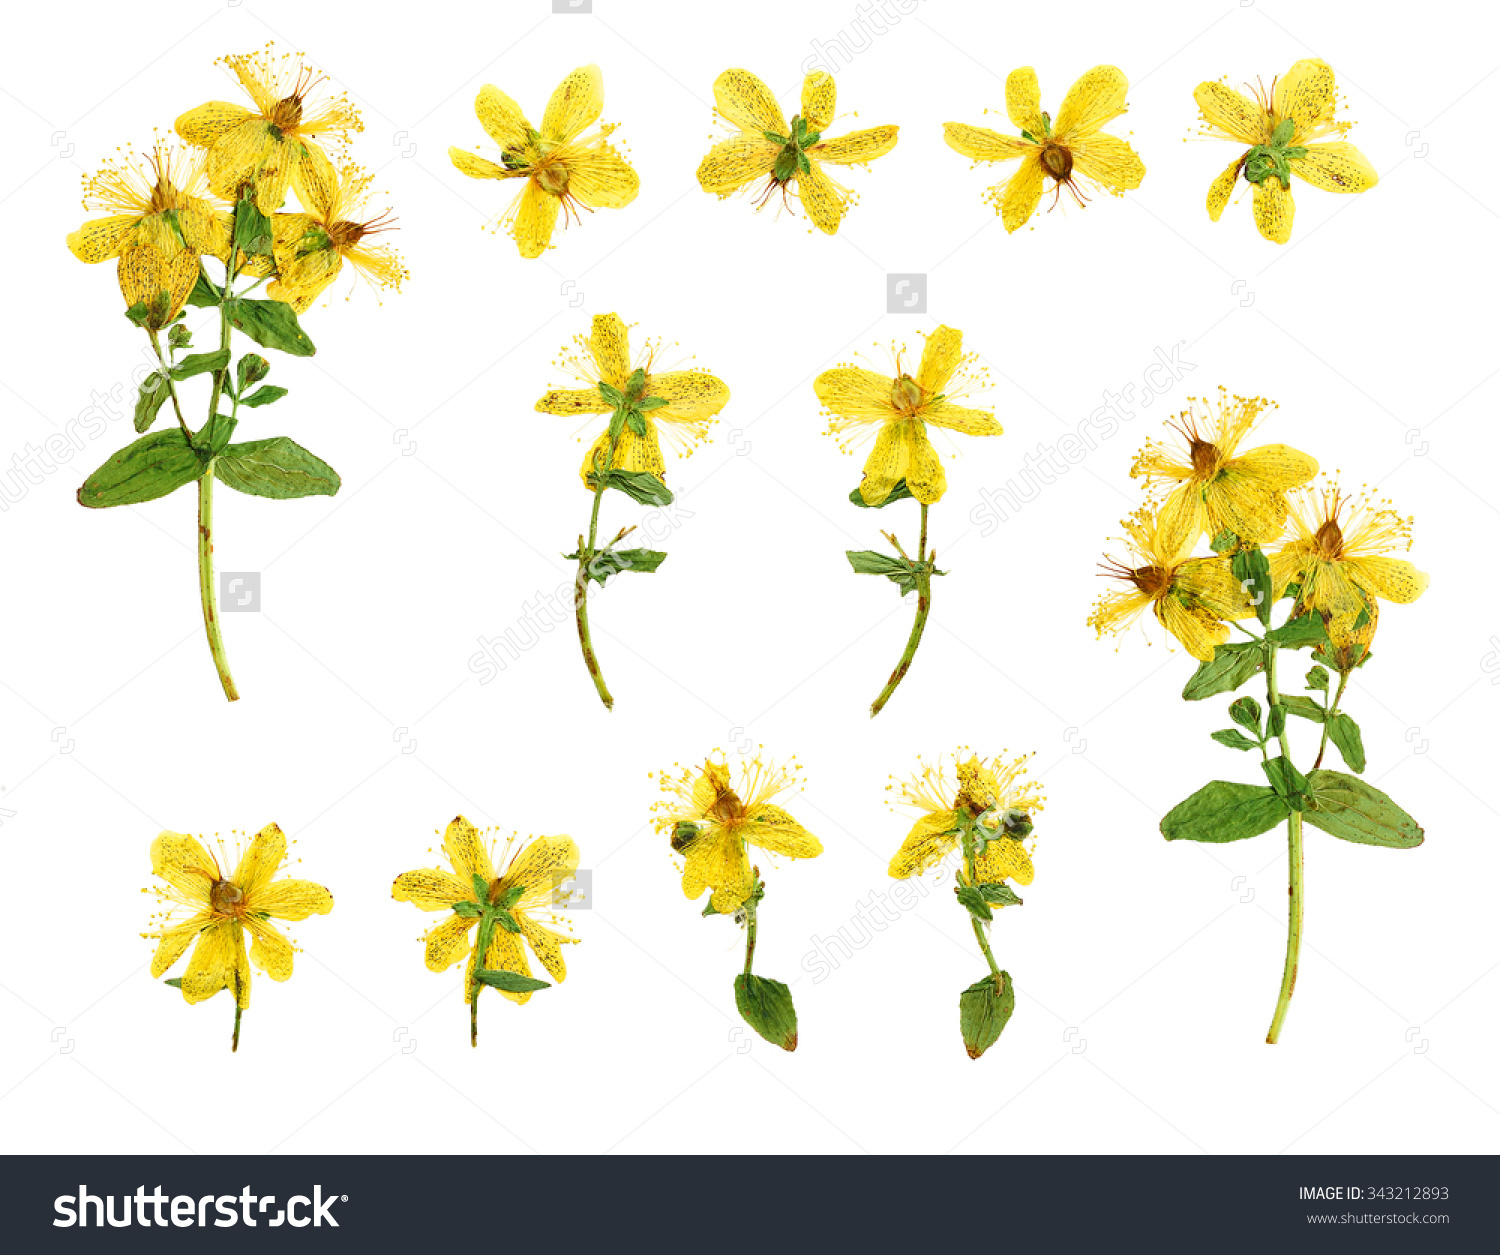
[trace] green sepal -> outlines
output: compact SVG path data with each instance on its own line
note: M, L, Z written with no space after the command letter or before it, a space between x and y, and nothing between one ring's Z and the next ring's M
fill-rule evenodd
M167 978L163 983L167 986L181 990L183 982L183 977Z
M619 408L625 403L625 395L618 389L606 382L600 381L597 386L601 397L612 406Z
M797 1019L790 990L785 983L743 972L736 977L734 984L736 1005L743 1019L765 1040L789 1052L795 1050L798 1042Z
M789 141L789 137L770 131L763 131L763 136L770 142L780 145L786 145Z
M1197 670L1184 687L1182 694L1184 700L1193 701L1236 689L1265 668L1265 655L1263 647L1256 640L1222 645L1217 646L1213 660L1199 663Z
M849 499L853 504L862 508L882 508L897 501L908 499L915 499L909 489L904 477L897 481L886 498L879 503L869 503L864 500L859 487L854 488L849 495Z
M1354 843L1401 849L1413 848L1424 843L1423 830L1413 818L1384 793L1358 778L1328 769L1316 769L1307 776L1311 803L1303 814L1305 822L1340 839Z
M1261 743L1247 737L1237 729L1230 728L1216 731L1210 734L1212 740L1229 747L1244 751L1252 750L1258 748Z
M632 408L642 414L666 407L670 403L667 399L657 396L648 396L634 402Z
M701 835L702 827L695 822L683 820L676 823L670 841L673 851L679 853L683 852L691 842Z
M798 154L794 145L789 144L781 150L775 159L773 170L773 178L780 183L788 182L796 175L798 168Z
M87 479L77 492L78 503L90 509L137 504L163 497L201 477L205 464L178 427L144 436L113 455Z
M954 888L958 902L966 908L972 916L982 921L991 921L993 917L989 904L977 886L969 885L961 885Z
M1007 884L998 882L981 883L975 887L983 897L986 903L1003 906L1022 905L1023 901Z
M508 909L492 908L492 917L505 931L515 934L520 932L520 925L512 913Z
M455 913L464 918L479 918L483 913L481 908L474 902L465 900L452 903L452 909Z
M226 348L212 352L192 354L183 357L171 370L172 379L179 382L200 374L222 370L228 363L230 355Z
M969 1058L977 1059L997 1041L1013 1013L1015 1002L1013 983L1008 972L1001 971L998 990L994 975L987 974L963 991L960 996L960 1030Z
M231 324L261 346L276 349L294 356L313 356L316 351L314 344L302 329L290 304L280 301L237 297L224 302L225 315Z
M478 872L472 873L471 882L478 901L483 902L487 900L490 888L489 883Z
M1271 143L1273 147L1284 149L1288 147L1295 132L1295 122L1291 119L1283 119L1277 125L1273 132Z
M721 914L713 904L711 896L701 913L702 917L707 917Z
M275 499L289 499L320 495L334 496L341 488L341 479L333 468L288 437L275 437L230 445L214 461L214 474L231 489L251 495Z
M633 407L628 407L625 412L625 422L631 432L643 438L646 434L646 427L644 417Z
M1166 840L1190 840L1205 843L1224 843L1254 837L1272 829L1285 818L1289 810L1288 804L1271 786L1214 780L1173 808L1160 820L1160 829Z
M517 884L506 890L501 896L497 905L508 910L513 907L525 895L526 889L524 885Z
M625 391L626 400L631 401L638 399L644 387L646 377L644 367L636 367L627 380Z
M473 974L478 983L497 989L515 993L532 992L551 987L550 983L504 969L491 970L482 968Z
M134 428L137 433L144 433L151 427L170 394L167 380L160 371L154 371L140 384L134 412Z
M656 571L667 556L666 552L647 549L607 549L596 552L588 563L585 572L586 578L603 585L609 577L622 571L649 573ZM566 559L578 560L580 555L576 552L563 555Z
M1339 711L1328 723L1328 731L1329 737L1338 749L1346 765L1357 773L1363 773L1366 766L1366 757L1359 726L1348 714Z
M248 408L256 408L275 402L288 394L288 388L272 385L266 385L247 396L240 398L239 405Z
M1238 537L1232 530L1224 529L1210 541L1210 547L1216 553L1221 555L1232 552L1238 545Z

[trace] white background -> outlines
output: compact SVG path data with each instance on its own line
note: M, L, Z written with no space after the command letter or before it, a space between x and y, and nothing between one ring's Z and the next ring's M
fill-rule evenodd
M263 573L263 611L224 619L243 702L223 702L202 636L194 574L192 493L105 513L75 505L80 480L131 435L128 416L6 503L0 948L0 1147L13 1151L441 1152L481 1144L497 1151L1426 1152L1500 1149L1497 1025L1494 535L1494 111L1500 103L1493 34L1473 7L1430 2L1421 11L1306 3L1002 6L934 0L874 23L849 0L716 8L595 0L593 17L526 2L395 10L266 3L36 6L13 15L1 67L4 461L42 443L143 362L110 271L69 257L81 172L207 99L239 99L213 58L265 44L309 52L365 109L357 151L390 195L412 281L382 304L346 277L306 319L317 358L273 362L288 399L247 416L241 435L292 434L343 473L339 497L281 503L218 492L219 567ZM1224 848L1166 844L1158 816L1211 777L1259 779L1255 762L1211 743L1225 703L1178 700L1193 661L1146 632L1099 644L1086 627L1100 545L1138 498L1127 468L1141 439L1217 384L1280 401L1261 438L1293 443L1414 512L1428 596L1382 615L1375 660L1350 691L1376 782L1424 822L1428 842L1411 853L1353 846L1308 832L1305 959L1282 1046L1264 1046L1284 952L1285 848L1280 833ZM564 620L486 685L468 660L572 576L561 557L587 518L571 422L533 413L560 345L608 311L679 344L733 389L713 443L668 472L686 510L662 570L595 595L595 638L619 704L602 711ZM877 722L866 708L901 650L911 614L887 582L850 573L842 552L915 532L915 508L863 513L845 501L861 465L824 436L811 378L878 339L910 342L941 321L959 327L992 369L1003 438L947 441L949 493L931 516L941 566L931 627L910 676ZM984 969L946 887L869 938L858 923L910 821L884 807L886 777L957 746L1034 751L1051 799L1038 824L1037 881L993 932L1020 999L1002 1042L975 1064L957 1037L956 995ZM471 1051L459 977L422 966L422 915L388 895L456 812L506 831L572 833L594 878L566 982L519 1009L490 995ZM771 867L756 970L794 983L802 1045L790 1056L748 1036L732 1007L742 939L728 920L700 920L649 821L651 770L751 741L806 763L806 791L786 805L826 843L821 859ZM337 908L292 929L304 949L290 984L260 979L236 1057L224 1000L192 1008L148 978L148 846L157 831L252 831L274 818ZM445 150L486 141L470 107L482 83L497 83L536 118L564 72L595 60L642 183L634 205L592 215L538 262L482 229L512 189L459 176ZM837 60L841 129L899 122L899 147L846 179L863 195L837 237L700 192L693 171L710 142L712 79L730 65L753 69L794 109L800 77L821 49ZM1281 249L1258 237L1245 199L1210 224L1202 203L1231 146L1190 141L1200 80L1270 78L1306 55L1331 62L1381 185L1346 199L1298 186L1295 236ZM1008 238L980 192L997 179L942 144L944 120L999 125L1008 70L1034 64L1047 108L1099 61L1131 76L1128 132L1149 169L1139 193L1055 212ZM1174 347L1194 370L988 535L970 519L982 489L1008 480ZM886 272L928 273L930 316L885 314ZM841 927L865 945L816 983L803 959ZM612 495L608 531L645 513Z

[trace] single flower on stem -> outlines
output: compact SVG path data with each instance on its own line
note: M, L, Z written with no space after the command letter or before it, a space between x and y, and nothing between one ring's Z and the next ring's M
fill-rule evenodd
M274 269L277 277L267 287L267 297L289 303L298 314L306 312L318 297L338 276L345 260L374 287L397 290L409 275L393 247L371 239L395 229L395 221L388 210L376 216L365 216L373 175L356 165L347 162L339 167L335 181L310 190L305 212L276 214L272 220Z
M468 820L459 815L447 826L441 846L452 870L436 867L402 873L393 881L392 898L430 912L450 912L424 935L426 966L442 973L467 957L463 999L470 1006L471 1046L477 1046L477 1013L479 993L488 986L519 1006L529 1001L533 992L551 985L532 976L526 950L528 945L549 975L560 984L567 976L561 947L578 941L544 925L536 917L578 896L571 886L578 869L579 849L569 836L542 836L529 841L507 862L514 836L496 860L493 846ZM558 916L548 913L549 922L561 923Z
M824 166L866 165L895 148L899 127L888 125L855 131L833 139L824 134L835 119L836 86L832 75L824 71L809 72L803 80L799 112L788 125L772 90L755 75L741 68L724 71L714 82L715 112L733 134L716 145L698 166L697 177L702 189L724 199L753 183L760 183L755 202L759 210L779 192L784 206L790 208L790 196L796 195L814 226L826 234L834 234L857 195L831 178Z
M883 374L854 364L842 364L817 376L813 387L828 419L828 431L848 453L863 439L874 438L860 485L849 495L853 505L878 508L911 497L920 505L920 528L915 560L909 556L893 534L883 533L899 556L872 551L847 551L854 572L884 575L897 585L903 595L915 590L918 599L915 621L903 656L871 708L872 717L881 711L911 666L931 607L931 577L946 573L936 570L936 550L928 552L928 508L946 492L946 475L928 434L928 425L975 436L1000 435L1004 430L992 411L956 404L972 392L988 386L988 369L977 367L979 355L963 353L962 332L941 324L927 339L914 376L907 371L904 348L893 350L893 372Z
M1295 63L1286 75L1273 79L1269 92L1260 82L1240 93L1221 81L1204 81L1193 92L1202 117L1202 135L1249 146L1212 182L1206 202L1210 220L1217 222L1241 176L1253 188L1254 220L1263 238L1285 244L1291 237L1295 207L1291 191L1292 175L1323 191L1354 194L1376 186L1379 176L1360 150L1342 139L1354 124L1335 120L1338 102L1333 69L1319 59L1303 59ZM1318 143L1331 135L1337 139Z
M1147 171L1128 142L1103 132L1103 127L1126 111L1127 78L1116 66L1100 65L1082 75L1067 93L1055 121L1042 109L1037 75L1031 67L1016 68L1006 79L1006 109L1011 122L1020 132L1019 136L1004 135L987 128L951 122L944 124L944 139L951 148L976 162L1019 162L1014 174L985 193L1011 234L1032 218L1050 185L1055 209L1065 189L1081 208L1089 202L1084 187L1096 187L1118 197L1139 187Z
M959 850L961 857L955 873L955 896L968 913L971 927L989 971L960 996L960 1029L970 1058L977 1059L997 1040L1014 1010L1014 988L1010 975L999 968L991 949L989 933L995 910L1023 903L1006 881L1025 886L1032 883L1034 870L1027 841L1033 834L1033 815L1044 807L1044 795L1040 784L1026 775L1032 754L1009 760L1002 755L988 763L960 748L953 756L955 781L949 779L944 761L919 761L919 774L886 786L896 797L891 804L916 813L916 822L889 866L889 875L897 880L923 875Z
M797 1045L797 1020L789 988L784 983L752 974L752 967L757 943L759 910L766 888L758 867L750 863L749 846L792 859L817 857L824 850L821 842L772 799L800 785L796 760L780 766L757 755L740 766L739 779L735 782L721 751L696 770L677 766L657 777L664 797L653 805L655 829L669 839L672 854L683 858L682 885L685 896L694 900L711 891L703 916L731 916L747 929L744 970L735 982L736 1004L743 1018L765 1039L791 1052Z
M579 536L575 551L565 556L579 562L575 582L575 617L584 661L606 710L614 704L592 645L588 619L587 586L591 579L602 587L609 578L623 571L653 573L668 556L661 550L617 547L633 528L623 528L607 544L599 545L598 525L603 493L612 487L641 504L660 506L671 504L674 495L667 489L661 443L664 438L686 457L708 436L709 428L731 397L724 382L702 369L658 371L655 363L661 344L647 339L639 356L632 362L628 328L617 314L595 315L589 337L576 336L572 350L566 349L558 365L587 386L582 389L551 389L535 405L537 412L566 416L610 415L606 429L591 443L580 472L583 485L594 498L587 537Z
M192 947L185 974L169 982L179 988L188 1004L201 1002L228 988L235 1006L231 1051L238 1049L242 1014L250 1005L251 963L278 983L292 976L294 945L270 920L301 921L313 914L329 914L334 900L327 889L310 881L276 877L288 851L284 832L273 822L258 832L241 854L231 855L220 841L214 854L193 836L163 831L151 844L152 872L167 886L150 889L164 907L145 936L159 941L150 967L153 978L162 976Z
M619 124L602 124L590 131L601 115L604 102L603 73L596 64L574 69L553 92L539 128L530 123L516 102L493 85L485 85L476 97L475 111L481 125L501 150L499 163L455 147L448 148L450 160L461 173L476 179L525 179L525 186L496 224L510 231L523 258L537 259L549 248L559 216L566 222L596 208L622 209L637 197L639 177L619 151L606 141Z

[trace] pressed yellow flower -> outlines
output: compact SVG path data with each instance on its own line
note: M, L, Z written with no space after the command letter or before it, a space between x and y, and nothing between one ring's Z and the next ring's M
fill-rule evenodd
M345 259L374 286L398 290L408 274L395 250L388 245L371 242L371 237L394 229L394 219L385 214L362 219L373 176L354 164L345 164L339 168L335 181L310 189L305 212L278 214L272 220L277 277L268 287L267 296L291 304L298 314L306 311L341 271Z
M256 207L268 216L281 207L289 189L294 189L305 206L320 198L326 200L326 189L336 181L336 171L320 143L326 136L342 142L364 128L358 113L346 95L332 95L323 88L326 78L305 63L302 54L274 54L268 45L262 52L227 56L220 59L250 97L255 110L222 101L208 102L178 117L175 126L181 138L208 151L208 176L213 192L233 202L245 186L254 185Z
M1211 220L1218 221L1241 175L1254 189L1254 218L1261 235L1274 242L1286 243L1291 236L1295 206L1290 188L1292 174L1320 190L1357 194L1378 184L1378 174L1358 148L1341 140L1353 123L1336 121L1337 98L1334 71L1320 59L1303 59L1295 63L1286 75L1273 80L1269 93L1258 83L1244 95L1221 81L1202 82L1193 92L1202 117L1202 134L1250 146L1212 183L1206 205ZM1332 142L1312 142L1330 134L1339 138Z
M1227 622L1252 616L1255 609L1239 580L1234 577L1229 556L1186 558L1181 550L1170 550L1161 542L1159 522L1146 507L1122 522L1129 561L1112 560L1103 565L1103 573L1123 581L1127 587L1104 593L1087 621L1099 636L1119 633L1131 626L1148 606L1161 624L1199 661L1212 661L1215 648L1229 637Z
M887 787L897 794L899 804L919 811L915 825L888 867L889 875L898 879L921 875L952 853L959 846L961 821L966 817L977 821L989 833L995 834L974 863L978 884L997 883L1009 879L1023 886L1033 882L1034 868L1022 838L1010 834L1010 830L1045 806L1041 784L1025 776L1032 755L1024 755L1010 761L999 755L987 764L972 753L964 760L962 748L954 754L955 783L948 778L944 762L929 763L919 759L920 774Z
M188 1003L200 1003L227 988L241 1010L250 1006L251 962L273 980L285 981L292 975L294 946L270 920L302 921L312 914L329 914L334 904L328 889L307 880L274 878L286 856L287 842L281 829L274 822L257 833L229 872L230 856L221 843L216 856L190 835L162 831L151 845L152 870L168 887L153 889L159 902L169 905L146 936L160 941L151 965L152 977L161 977L192 945L192 953L181 981L181 992Z
M573 70L551 95L540 128L533 127L515 101L492 85L483 86L476 99L475 110L481 125L502 151L500 164L450 146L449 159L462 174L481 179L526 179L525 187L498 223L509 228L523 258L538 258L549 246L560 213L565 223L581 209L622 208L634 201L639 189L639 176L607 139L619 124L601 124L596 131L588 131L602 114L604 99L602 70L595 64Z
M774 94L760 78L743 69L729 69L714 80L715 111L735 134L716 145L701 162L696 174L702 189L724 198L760 179L767 180L756 201L759 209L779 190L786 205L790 194L798 196L811 222L826 234L834 234L856 195L827 175L824 165L865 165L893 150L900 128L890 125L855 131L831 140L822 136L834 120L836 90L832 75L822 71L809 72L803 80L799 113L787 124Z
M707 760L702 769L659 773L659 784L666 797L653 805L656 831L670 835L673 850L685 858L682 887L687 898L696 899L707 889L712 889L712 907L721 914L734 913L756 888L747 844L793 859L815 857L823 851L822 843L771 800L797 784L795 760L782 768L757 756L741 767L738 788L732 787L730 770L724 761Z
M565 348L559 367L590 386L583 389L551 389L535 405L536 412L568 416L612 413L616 407L599 391L601 383L624 394L636 370L643 372L644 380L628 402L656 396L668 404L641 414L645 434L639 434L628 425L619 434L612 468L603 467L611 439L606 431L591 445L579 472L587 491L596 491L588 477L606 468L648 473L662 480L666 472L660 443L663 436L685 457L708 436L709 427L731 397L727 385L704 369L653 372L659 342L647 340L638 359L631 361L628 326L615 314L595 315L589 337L576 336L572 350Z
M118 258L118 278L128 308L143 302L148 308L150 325L157 329L174 319L197 281L200 256L228 257L231 237L231 216L209 200L204 158L158 144L148 156L125 152L85 180L84 208L109 215L89 220L67 237L67 245L76 257L91 264Z
M977 162L1019 161L1019 167L1007 180L989 189L984 198L993 204L1008 233L1014 233L1033 216L1051 179L1055 207L1065 187L1081 207L1089 200L1079 183L1084 180L1116 196L1138 188L1147 171L1127 141L1104 133L1101 128L1126 111L1127 77L1116 67L1103 64L1088 71L1075 82L1065 98L1055 121L1041 109L1037 76L1031 67L1016 68L1006 79L1006 109L1011 122L1022 132L1019 137L960 123L944 123L944 138L951 148Z
M987 385L987 370L975 370L979 355L962 353L962 332L942 324L928 337L914 378L903 365L904 350L896 350L894 377L846 363L818 375L813 386L829 420L828 433L839 437L846 453L875 428L875 444L865 464L860 494L868 506L883 504L899 480L905 479L910 493L925 505L938 501L946 491L946 475L927 433L927 424L975 436L1001 435L1004 430L991 411L956 405L955 400Z
M1185 446L1176 450L1158 441L1148 441L1136 457L1130 474L1145 481L1148 490L1165 484L1174 486L1160 507L1157 542L1165 555L1185 555L1205 533L1212 539L1227 529L1245 542L1263 543L1280 538L1288 514L1286 491L1311 481L1319 467L1313 458L1284 444L1263 445L1239 453L1239 447L1267 409L1275 406L1264 398L1231 397L1221 386L1216 408L1206 399L1188 398L1198 406L1183 412L1171 426L1180 433Z
M1333 649L1349 662L1361 659L1373 636L1380 600L1410 604L1426 590L1430 578L1411 563L1388 555L1411 548L1412 518L1399 516L1389 503L1366 494L1345 496L1335 481L1318 488L1305 488L1292 499L1291 532L1286 542L1269 556L1274 595L1279 597L1292 585L1298 586L1293 615L1314 611L1322 614Z
M578 941L551 929L532 918L572 892L561 887L577 873L579 849L569 836L540 836L517 851L502 875L497 873L492 846L470 822L460 815L447 826L442 846L452 870L428 868L403 873L395 878L391 897L430 912L450 911L450 915L425 934L427 968L440 973L468 957L463 999L473 1004L480 986L475 974L480 957L471 934L486 907L504 907L518 926L518 932L496 925L481 970L513 972L526 978L532 975L523 940L555 982L562 982L567 976L561 947ZM497 990L506 998L520 1005L530 1001L531 991ZM503 862L510 847L508 843L499 860Z

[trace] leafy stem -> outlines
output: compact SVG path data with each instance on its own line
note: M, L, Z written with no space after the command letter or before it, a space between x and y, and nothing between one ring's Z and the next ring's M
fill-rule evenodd
M977 885L978 879L976 864L977 853L972 821L963 821L960 827L960 836L965 866L965 874L968 885ZM980 919L970 912L970 921L976 940L994 979L997 992L1002 988L1002 974L992 953L988 938Z
M170 366L164 354L160 343L158 331L149 325L146 330L161 369L161 376L167 387L177 420L185 437L191 442L193 433L186 422L172 375Z
M905 650L886 684L871 706L871 717L879 714L909 670L922 637L931 606L931 577L936 558L935 552L929 555L927 549L928 504L923 501L920 505L920 531L917 560L914 571L918 601L915 619ZM894 537L889 537L904 559L906 554Z
M758 877L758 867L752 870L757 879L757 889L752 891L744 906L746 917L746 944L745 963L743 971L746 976L751 975L753 959L757 940L758 920L757 913L760 883Z
M595 556L598 522L602 498L606 488L606 472L613 467L616 452L624 424L624 415L618 408L610 421L610 440L603 469L597 473L587 543L580 540L578 551L579 564L575 580L575 616L580 643L585 663L601 701L607 710L611 709L615 701L609 691L592 644L587 611L589 569Z
M1287 949L1281 988L1267 1039L1268 1044L1277 1044L1289 1007L1297 977L1303 922L1303 862L1302 841L1303 813L1294 807L1288 814L1289 905ZM1272 642L1266 642L1267 699L1273 710L1281 705L1277 675L1277 645ZM1284 719L1281 719L1278 736L1283 762L1289 775L1291 768L1290 753Z
M1349 679L1349 672L1343 671L1340 675L1335 694L1325 707L1321 738L1317 757L1314 763L1314 771L1320 767L1328 744L1330 726L1339 713L1340 703Z

